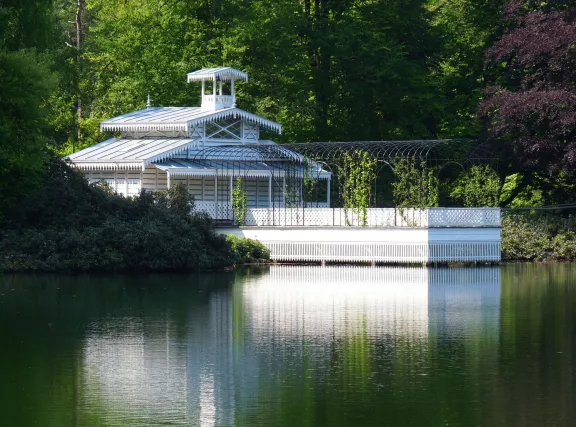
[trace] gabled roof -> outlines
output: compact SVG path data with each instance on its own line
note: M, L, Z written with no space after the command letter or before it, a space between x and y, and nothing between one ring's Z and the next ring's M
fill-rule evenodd
M112 138L70 155L64 159L71 161L75 166L85 169L112 169L143 168L153 162L163 160L187 150L195 148L198 141L186 138L179 139L175 138L167 139L122 139Z
M207 68L192 72L188 74L188 82L200 81L205 80L212 80L229 81L233 79L236 80L248 81L248 76L245 72L229 67L220 67L218 68Z
M235 107L222 109L215 111L204 111L198 107L151 107L146 109L130 113L103 121L100 126L102 131L151 131L155 130L168 131L186 131L195 124L209 122L231 117L244 119L258 124L264 127L275 131L281 133L281 125L277 123L263 118Z

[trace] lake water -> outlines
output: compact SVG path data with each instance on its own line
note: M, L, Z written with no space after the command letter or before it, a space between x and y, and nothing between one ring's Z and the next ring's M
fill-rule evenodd
M0 277L0 426L147 426L164 425L225 426L576 426L576 264L523 265L477 268L428 269L424 268L275 266L232 273L178 276L130 276L96 277L28 276Z

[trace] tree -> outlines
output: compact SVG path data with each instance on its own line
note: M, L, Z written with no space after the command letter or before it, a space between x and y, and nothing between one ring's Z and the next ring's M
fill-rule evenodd
M50 59L46 53L37 53L37 49L44 51L51 46L54 34L50 21L52 10L50 0L26 0L22 1L4 1L0 7L0 218L4 211L15 203L24 193L38 184L45 159L45 147L49 140L44 105L48 100L55 82Z
M494 207L499 205L499 200L501 185L500 179L497 173L488 165L475 165L458 179L455 184L450 195L454 199L460 202L464 207Z
M437 206L439 198L438 181L435 169L428 166L425 161L420 161L414 157L412 158L406 158L402 157L395 160L393 165L396 179L392 184L394 200L397 207L402 208L418 208L420 209Z
M507 9L510 30L486 52L487 65L493 74L493 85L486 90L486 97L479 107L480 114L486 121L487 137L501 147L504 160L511 165L509 172L521 172L523 177L516 190L510 194L509 200L533 182L538 175L551 177L561 171L573 178L576 164L576 91L573 84L576 78L576 16L573 11L526 11L526 4L514 0Z

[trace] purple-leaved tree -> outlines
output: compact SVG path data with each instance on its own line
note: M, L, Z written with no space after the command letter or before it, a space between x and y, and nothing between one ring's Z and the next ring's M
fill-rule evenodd
M551 177L562 171L572 177L576 176L576 10L522 12L526 4L517 0L509 4L506 11L510 24L509 31L498 40L486 53L487 67L494 75L493 85L486 89L485 98L479 108L480 115L486 119L488 138L498 143L507 153L513 167L528 176L538 175Z

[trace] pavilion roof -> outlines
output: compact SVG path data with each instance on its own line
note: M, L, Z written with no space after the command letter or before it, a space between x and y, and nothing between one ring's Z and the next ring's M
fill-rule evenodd
M240 70L229 67L219 67L217 68L207 68L188 73L188 82L208 80L230 81L231 79L237 80L248 81L248 75L244 72Z
M207 111L203 110L199 107L150 107L145 109L115 117L101 122L101 131L151 131L155 130L164 131L187 131L193 125L229 118L239 118L256 123L271 130L281 133L282 126L278 123L269 120L235 107L221 109L214 111Z
M206 160L170 159L153 163L156 167L166 172L171 176L212 176L216 175L225 176L237 176L254 177L283 176L287 173L296 176L302 177L305 173L310 173L304 165L293 165L289 168L285 168L281 163L276 165L270 162L229 160L224 159ZM320 179L329 179L332 174L328 171L323 170L321 164L315 164L314 169L312 173Z
M65 159L70 161L80 168L87 169L112 169L143 168L155 161L163 160L187 150L196 148L198 141L189 138L139 139L124 139L112 138L77 152L66 157Z

